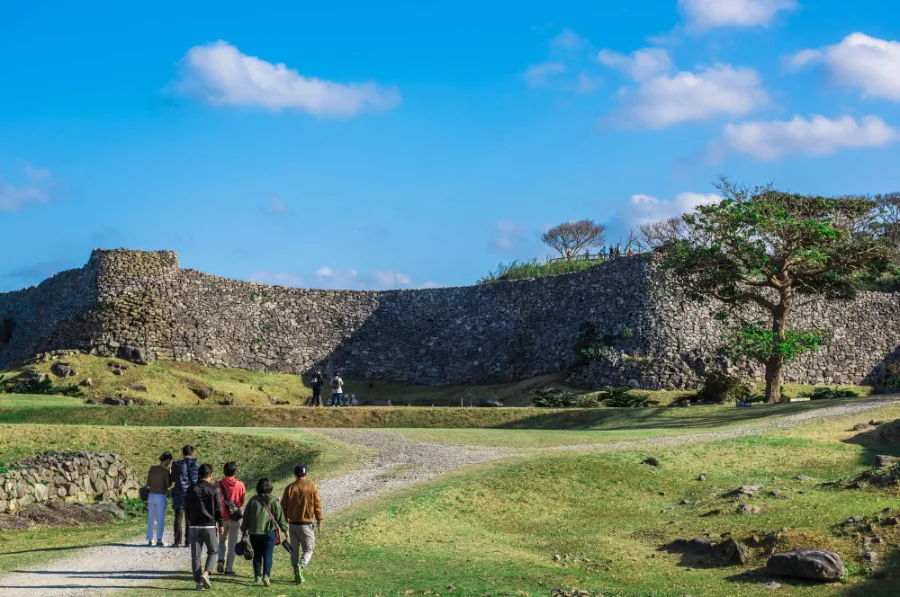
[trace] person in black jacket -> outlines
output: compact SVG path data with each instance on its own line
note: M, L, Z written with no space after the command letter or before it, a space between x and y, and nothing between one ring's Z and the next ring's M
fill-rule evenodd
M212 466L204 464L199 467L199 482L189 490L185 500L185 513L188 523L188 533L191 550L191 559L193 574L197 589L211 588L209 577L216 563L219 539L224 531L220 491L212 484ZM205 568L201 561L202 551L206 549Z
M199 465L194 456L195 448L190 445L185 445L182 450L183 459L172 463L172 480L173 484L172 493L172 505L174 513L174 539L172 547L189 546L189 541L184 531L184 519L185 499L190 490L198 481L198 473Z
M321 398L321 390L325 382L325 379L320 368L316 368L313 375L312 374L311 382L313 393L310 405L314 407L319 406L323 406Z

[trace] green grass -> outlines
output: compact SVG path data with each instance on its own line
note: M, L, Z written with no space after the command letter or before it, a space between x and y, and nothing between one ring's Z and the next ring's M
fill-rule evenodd
M604 263L606 259L585 259L557 261L542 260L535 258L530 261L516 261L506 264L499 264L497 270L488 273L479 283L486 283L504 280L517 280L576 273Z
M258 430L191 428L69 426L49 425L0 425L0 462L12 462L45 450L87 450L122 454L142 479L152 464L156 464L163 449L179 455L182 445L191 444L198 448L197 457L201 462L212 464L217 477L226 461L235 460L238 464L238 477L251 487L260 476L268 476L281 485L292 476L292 467L299 462L308 462L313 474L320 479L339 474L357 466L366 453L317 435L294 430ZM146 523L146 519L140 518L115 524L80 528L35 528L22 531L0 531L0 574L64 556L71 549L119 541L137 535Z
M363 504L329 522L307 576L311 582L301 589L290 584L287 554L277 553L273 589L261 590L248 586L248 565L242 561L238 579L219 579L212 595L316 595L320 597L432 595L546 595L554 587L581 588L623 597L678 597L688 594L710 597L763 597L774 593L756 586L760 580L742 574L764 564L766 555L757 551L747 566L706 567L658 549L676 538L731 533L740 540L754 533L783 530L778 549L806 546L837 550L849 571L846 581L829 585L780 581L785 586L777 593L797 597L893 597L900 579L897 554L889 545L900 541L900 528L880 528L885 543L873 547L882 556L884 579L862 573L860 539L840 536L834 526L853 515L873 515L888 507L897 512L899 490L841 491L791 479L800 473L825 481L850 476L862 471L875 449L836 441L811 440L802 435L817 428L818 423L791 435L742 438L674 448L598 454L543 455L466 469L432 482ZM785 491L792 499L780 500L762 492L750 502L762 508L760 515L738 515L735 502L722 496L729 489L752 483ZM660 469L638 464L648 454L660 458ZM156 585L166 589L184 586L184 582L165 581ZM705 483L696 480L701 471L710 476ZM152 591L138 590L127 595L152 595ZM700 516L714 509L722 510L717 516Z
M96 424L142 426L169 426L307 428L350 427L444 429L486 428L513 429L629 430L655 428L668 432L689 432L704 428L744 423L817 409L858 399L824 400L772 405L760 404L748 409L739 409L729 405L680 408L605 408L583 409L395 407L314 408L285 406L276 407L204 406L135 406L131 407L73 404L69 406L56 406L62 398L37 396L29 398L5 394L0 396L0 424L24 423L37 424Z

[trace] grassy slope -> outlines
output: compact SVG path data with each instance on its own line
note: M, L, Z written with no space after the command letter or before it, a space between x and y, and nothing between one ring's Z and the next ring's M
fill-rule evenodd
M147 426L282 427L357 427L443 429L487 428L510 429L552 429L629 431L637 429L657 429L665 432L682 433L709 427L749 422L833 405L842 402L837 400L770 405L760 404L748 409L739 409L732 406L705 406L685 408L654 408L632 409L604 408L586 409L392 407L316 408L281 406L277 407L169 406L145 406L123 407L81 404L58 397L0 395L0 423L63 424L97 424Z
M314 434L288 430L270 432L216 429L170 428L91 427L42 425L0 425L0 462L12 462L41 451L68 449L121 453L141 476L156 461L163 449L176 453L187 443L197 446L199 461L212 463L217 475L226 461L233 460L239 464L238 477L250 485L260 476L265 475L280 481L286 480L295 464L300 461L308 461L319 478L341 473L356 463L363 453ZM118 541L139 533L146 523L143 518L110 525L81 528L49 529L31 529L24 531L0 531L0 573L65 556L68 550Z
M204 403L215 403L232 393L237 405L269 406L268 396L273 396L297 406L305 404L312 395L306 381L295 375L267 373L225 368L212 368L193 363L161 361L145 366L138 366L120 360L84 355L75 355L64 359L76 369L78 375L64 380L53 378L59 383L79 383L89 377L94 383L93 388L83 388L85 395L99 399L109 396L140 398L169 405L195 405L199 400L190 387L212 387L218 393ZM419 406L469 406L486 397L503 401L506 406L530 406L531 400L528 391L533 388L566 387L563 374L542 376L517 382L488 385L423 386L376 381L346 380L346 391L357 395L358 400L387 400ZM683 391L650 391L653 399L665 405L687 394ZM791 397L814 386L786 385L785 394ZM110 361L129 367L124 375L114 376L109 365ZM52 362L28 365L42 372L49 373ZM853 388L864 395L871 392L871 388L859 386L842 386ZM140 384L148 388L148 393L129 389L132 384ZM17 374L21 368L11 368L0 372L11 377ZM569 388L580 394L597 394ZM68 404L79 402L73 399Z
M830 585L783 582L778 594L800 597L893 597L900 580L898 557L887 545L900 541L900 528L880 528L886 544L874 546L882 555L884 579L862 574L860 539L838 536L833 526L853 515L873 515L885 508L896 510L900 490L831 490L810 482L792 481L794 475L805 474L823 481L853 475L864 469L874 453L900 453L897 448L869 447L843 442L858 416L762 437L736 439L651 452L663 462L659 469L637 464L650 452L540 456L466 469L435 482L371 501L337 518L322 537L309 576L310 584L301 590L290 585L286 554L277 553L273 589L265 592L248 586L247 565L241 562L240 578L219 581L213 594L350 596L453 595L547 595L551 587L588 588L608 595L674 597L690 594L706 597L751 597L772 595L772 590L756 587L765 580L742 575L765 563L760 553L745 567L706 568L657 549L675 538L730 532L738 537L790 528L780 539L779 550L804 545L833 549L841 553L849 573L846 581ZM733 500L711 496L750 482L785 491L792 499L777 499L762 492L750 502L763 508L759 515L738 515ZM876 412L885 419L900 413L900 407L892 406ZM708 517L699 516L715 508L724 513ZM695 480L702 471L710 475L706 483ZM174 588L185 584L171 581L162 585ZM145 590L128 593L140 596L154 594Z

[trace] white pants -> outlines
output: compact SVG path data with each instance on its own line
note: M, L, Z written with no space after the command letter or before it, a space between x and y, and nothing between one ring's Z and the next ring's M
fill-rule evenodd
M150 494L148 500L147 505L149 514L146 538L150 542L153 538L154 523L156 523L156 537L157 541L161 541L165 527L165 517L167 502L167 496L164 494Z

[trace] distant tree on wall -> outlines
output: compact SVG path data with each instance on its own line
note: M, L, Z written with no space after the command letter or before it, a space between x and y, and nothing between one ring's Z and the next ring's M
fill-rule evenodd
M788 318L801 296L830 300L853 299L861 274L879 275L888 269L897 249L878 231L879 205L869 197L827 198L784 193L767 186L750 189L734 185L725 177L716 185L724 197L721 203L697 207L697 213L683 215L684 230L665 238L655 249L660 258L660 267L695 300L716 300L721 308L719 315L730 323L729 345L736 355L757 360L765 364L766 402L775 402L780 399L783 365L803 353L817 349L825 338L821 331L788 329Z
M673 217L663 220L639 225L638 239L637 243L643 250L650 250L660 246L666 241L683 239L687 237L687 225L681 217Z
M549 229L542 236L540 240L559 253L561 257L568 258L574 257L591 248L598 247L604 244L606 227L591 220L582 220L562 223Z

